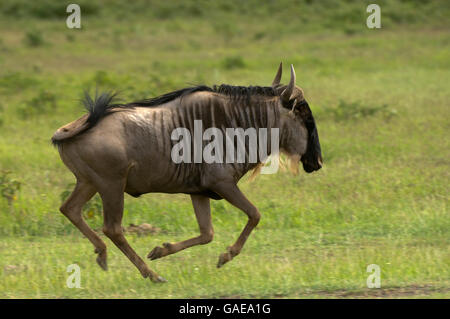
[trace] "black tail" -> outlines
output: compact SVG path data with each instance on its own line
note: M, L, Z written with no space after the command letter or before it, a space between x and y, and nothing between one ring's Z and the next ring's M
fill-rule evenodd
M82 102L89 114L86 120L81 123L76 123L78 120L67 125L57 130L51 140L53 145L56 146L60 145L67 140L83 133L97 124L100 119L111 113L110 109L120 107L123 105L113 103L116 98L117 94L113 92L105 92L98 95L97 91L94 100L86 90Z
M98 95L97 91L94 100L93 100L87 91L84 91L84 98L82 102L84 106L89 113L89 115L86 121L89 124L87 129L88 129L96 125L99 120L109 113L109 110L114 107L119 107L119 104L113 104L117 97L117 93L111 92L104 92Z

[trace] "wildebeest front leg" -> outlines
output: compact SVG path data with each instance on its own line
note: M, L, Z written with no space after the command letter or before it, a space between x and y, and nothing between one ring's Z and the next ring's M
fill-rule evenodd
M219 260L217 266L219 268L239 254L252 230L256 227L260 219L260 214L258 210L244 195L234 183L223 183L222 184L214 186L213 190L234 206L242 210L248 217L248 222L235 243L227 248L227 251L219 256Z
M157 246L149 253L147 257L152 260L160 258L177 252L196 245L206 244L212 241L213 237L213 228L211 218L210 206L210 202L209 198L204 196L198 195L191 195L191 198L193 205L196 217L199 227L200 231L200 235L196 237L190 239L175 243L164 243L162 247Z

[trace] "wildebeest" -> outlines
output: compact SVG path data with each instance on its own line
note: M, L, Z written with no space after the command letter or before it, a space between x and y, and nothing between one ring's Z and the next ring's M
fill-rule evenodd
M53 144L57 146L62 160L76 177L77 181L74 191L61 207L61 212L94 244L98 265L107 270L107 252L105 243L82 219L82 206L98 192L102 200L104 221L103 231L139 270L144 278L148 277L155 282L164 282L163 278L149 268L130 246L124 236L121 224L124 204L124 192L134 196L152 192L173 193L184 193L190 195L200 230L200 236L176 243L166 243L151 250L147 257L153 260L175 253L191 246L208 243L214 238L210 210L210 199L224 199L248 215L248 222L235 243L220 255L217 267L221 266L239 254L251 232L260 220L260 212L244 195L237 186L238 181L250 170L261 164L266 159L258 157L258 163L194 163L175 163L171 158L171 150L174 144L170 134L175 128L182 127L193 131L194 120L202 120L205 128L215 127L223 130L230 127L251 128L279 128L279 149L303 164L304 170L309 173L322 168L322 159L318 134L312 113L304 97L302 89L295 84L295 71L291 64L291 78L288 85L281 85L282 66L281 63L271 87L247 87L224 85L211 87L199 86L186 88L149 99L125 104L113 103L114 95L107 93L96 96L94 100L85 94L84 103L89 112L81 118L58 129L52 137ZM246 153L253 146L245 143Z

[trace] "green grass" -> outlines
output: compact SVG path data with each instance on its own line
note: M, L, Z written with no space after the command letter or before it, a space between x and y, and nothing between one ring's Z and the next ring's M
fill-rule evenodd
M445 243L439 242L432 244L418 240L403 241L399 240L361 240L356 242L343 235L336 244L330 243L327 235L311 239L295 229L284 230L262 229L255 232L242 254L219 270L215 266L219 254L235 232L227 232L221 227L216 227L219 231L215 242L207 246L194 248L150 263L151 267L161 273L170 281L166 284L157 285L141 278L125 256L115 246L110 249L109 271L105 272L96 265L92 247L86 240L74 237L55 238L39 238L7 239L1 243L2 264L18 265L14 269L3 270L1 285L2 297L17 298L39 297L84 298L88 297L103 298L164 298L205 297L209 298L228 297L275 297L279 298L294 297L307 297L311 294L326 295L344 289L355 294L372 293L374 289L368 289L366 285L367 275L366 268L371 262L380 265L383 289L394 291L412 287L426 295L435 292L449 293L448 268L448 249ZM162 240L183 240L186 235L160 235L153 237L128 236L129 241L140 255L144 255ZM77 263L81 268L81 289L70 289L66 287L67 265ZM21 263L16 263L17 253L10 249L21 251Z
M162 298L207 297L352 298L357 297L446 298L450 296L450 264L449 163L450 39L447 1L382 1L382 30L368 30L365 25L365 4L355 0L328 10L330 2L309 2L257 5L252 2L240 8L235 2L204 2L202 7L189 2L168 5L167 1L136 2L134 6L120 7L120 3L87 5L80 30L67 30L57 2L39 1L32 5L19 1L1 1L0 10L0 171L12 171L0 187L9 191L0 197L0 298ZM219 254L237 238L246 221L245 215L223 201L212 202L215 241L148 263L170 282L164 285L155 285L141 278L137 270L109 240L105 239L109 249L109 272L103 272L96 264L92 246L58 211L62 195L75 179L48 141L55 130L83 114L79 99L84 88L118 89L124 101L149 97L192 84L270 85L281 59L285 65L283 81L287 81L287 64L294 63L297 73L297 82L305 91L318 125L325 165L319 172L294 176L282 171L275 175L261 176L251 184L245 177L239 185L261 212L262 220L239 256L221 269L215 267ZM137 199L126 196L124 225L149 223L160 228L161 232L151 236L126 235L139 255L144 256L155 246L167 241L183 240L196 235L198 230L189 198L183 195L149 194ZM66 267L74 262L81 266L83 289L68 289ZM368 289L366 268L370 263L381 266L381 289ZM103 222L100 211L95 203L86 209L95 212L87 221L98 230ZM14 190L13 179L20 182L20 190ZM30 38L38 39L38 45L31 45Z

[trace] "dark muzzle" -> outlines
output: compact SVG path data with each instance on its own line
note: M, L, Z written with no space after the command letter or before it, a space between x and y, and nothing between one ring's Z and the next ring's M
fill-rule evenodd
M307 129L308 133L308 137L307 148L306 153L302 156L301 161L303 165L304 170L309 173L319 170L323 165L322 161L321 148L317 129L314 118L307 102L304 100L297 104L299 111Z
M303 167L303 168L307 173L311 173L320 169L320 167L321 169L323 164L321 156L319 155L314 160L310 158L303 158L303 156L301 160Z

